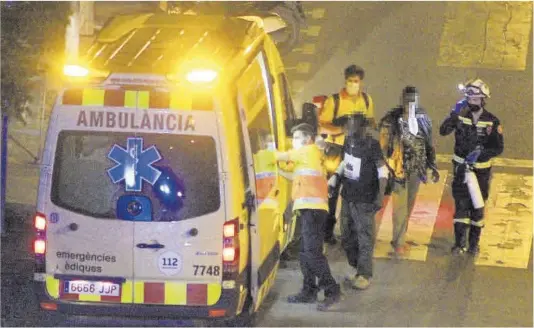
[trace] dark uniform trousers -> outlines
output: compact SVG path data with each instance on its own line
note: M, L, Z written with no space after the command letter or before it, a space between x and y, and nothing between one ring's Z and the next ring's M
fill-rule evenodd
M372 277L373 267L373 258L375 235L375 214L376 212L374 204L350 202L344 199L342 204L341 227L341 243L346 253L349 264L357 270L358 274L368 278Z
M452 185L452 192L455 203L454 225L455 239L455 246L465 248L467 243L467 232L469 229L469 247L473 248L477 246L480 238L481 230L484 226L484 213L485 207L480 209L474 209L471 199L467 184L464 183L465 175L463 171L462 165L453 161L454 173L454 179ZM484 202L488 199L491 174L491 168L477 169L472 169L477 178Z
M333 277L331 273L329 265L323 251L323 246L325 234L325 224L328 216L328 212L323 210L301 209L300 212L301 231L302 237L301 241L300 264L301 269L304 279L304 283L303 290L306 292L315 293L320 289L324 289L326 296L334 295L338 293L340 288ZM318 287L316 281L317 277L319 281Z

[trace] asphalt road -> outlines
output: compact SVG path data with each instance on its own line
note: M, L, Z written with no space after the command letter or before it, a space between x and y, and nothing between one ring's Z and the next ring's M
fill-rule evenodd
M294 100L298 104L311 100L314 95L336 93L343 85L343 69L354 62L366 70L365 84L367 92L374 98L376 116L382 116L386 110L399 102L401 89L409 83L420 89L422 106L426 108L437 127L460 96L456 88L459 83L476 76L482 78L491 88L492 96L486 108L499 117L504 127L505 149L502 158L532 159L533 104L532 25L531 20L529 34L521 37L529 39L525 70L517 71L470 67L461 68L438 66L438 61L448 6L461 6L459 2L356 2L305 2L304 7L308 14L309 32L303 34L300 44L294 52L284 57L285 65L290 68L289 75L295 95ZM475 25L483 28L484 21L474 11L468 25L463 21L454 22L454 28L465 38L475 35ZM434 132L437 153L452 153L453 137L441 137ZM502 33L493 32L494 40L490 40L488 47L501 41ZM468 42L474 44L483 44L483 34ZM481 52L476 47L471 53ZM458 44L465 42L458 37Z

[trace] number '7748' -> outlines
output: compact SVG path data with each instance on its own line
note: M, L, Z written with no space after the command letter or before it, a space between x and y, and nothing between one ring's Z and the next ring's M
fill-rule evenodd
M194 273L195 276L206 276L204 275L213 276L219 276L220 274L220 266L214 266L208 265L210 266L202 265L193 265Z

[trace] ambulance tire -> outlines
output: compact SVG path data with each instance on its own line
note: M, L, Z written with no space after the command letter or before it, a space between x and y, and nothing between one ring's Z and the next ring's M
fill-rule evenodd
M254 311L252 296L248 295L244 305L241 313L237 317L230 319L225 322L227 327L254 327L257 317L257 312Z
M61 327L66 325L66 317L55 312L38 309L39 312L37 317L39 321L38 326L47 327Z

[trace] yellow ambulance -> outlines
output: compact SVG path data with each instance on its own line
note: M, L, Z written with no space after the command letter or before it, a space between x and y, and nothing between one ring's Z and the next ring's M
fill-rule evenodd
M248 318L258 310L275 281L280 255L291 239L294 220L282 217L290 197L290 183L279 175L273 151L290 148L289 131L296 118L282 61L274 43L258 19L158 14L118 16L105 26L83 60L65 65L64 74L67 80L55 103L48 128L38 193L34 248L36 263L34 280L41 310L54 317L140 318Z

